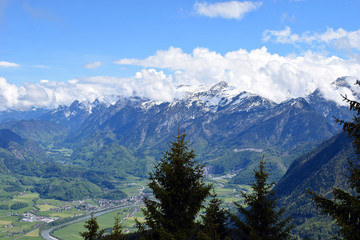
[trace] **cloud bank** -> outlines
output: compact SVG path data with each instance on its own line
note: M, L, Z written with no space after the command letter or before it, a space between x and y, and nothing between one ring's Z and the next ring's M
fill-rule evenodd
M67 83L42 80L38 83L25 83L19 87L10 83L4 78L0 76L0 112L8 109L27 110L33 107L39 107L52 109L62 105L70 105L74 100L87 101L93 102L96 99L103 101L113 100L115 96L129 97L136 96L147 98L157 101L170 101L179 96L172 81L172 78L161 72L158 72L153 69L143 69L131 78L120 78L109 76L98 76L86 78L71 79Z
M155 55L142 59L120 59L114 63L124 65L136 65L148 68L170 69L175 72L171 77L174 85L186 84L195 85L201 84L208 85L213 85L220 81L224 80L242 90L252 92L268 98L274 101L279 102L292 97L302 97L318 88L322 89L326 97L333 99L341 103L341 99L338 93L333 91L329 85L339 77L346 76L351 76L360 77L360 64L354 59L345 60L334 56L328 57L310 51L302 56L283 56L269 53L265 47L253 50L249 52L245 50L241 49L229 52L224 55L215 52L205 48L195 48L191 54L185 53L179 48L172 47L167 50L158 51Z
M206 2L201 3L197 2L194 5L194 9L198 15L205 16L213 18L218 17L229 19L239 19L243 18L246 13L255 10L261 6L262 6L262 2L251 2L247 1L243 2L237 1L232 1L228 2L221 2L209 4Z
M12 85L4 78L0 78L0 110L11 109L28 109L34 106L39 107L55 108L59 105L67 105L76 100L84 101L105 100L110 96L122 96L126 97L135 96L145 97L157 101L171 101L184 95L176 89L180 85L213 85L221 81L226 81L231 85L236 87L241 91L246 91L260 95L276 102L280 102L293 97L303 97L312 92L317 88L320 88L325 97L343 104L340 93L346 93L351 97L351 93L348 93L342 88L336 89L330 84L339 77L350 76L360 79L360 63L354 59L342 59L334 56L328 57L310 51L300 56L283 56L269 53L265 47L249 51L242 49L229 52L223 55L205 48L196 48L190 53L185 53L182 49L172 47L166 50L160 50L153 55L143 59L119 59L115 64L140 66L144 68L129 78L122 78L111 76L100 76L72 79L67 82L58 82L43 80L38 83L26 83L21 86Z

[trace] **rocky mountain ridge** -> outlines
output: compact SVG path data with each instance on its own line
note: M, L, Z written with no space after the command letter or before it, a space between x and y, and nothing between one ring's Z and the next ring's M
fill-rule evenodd
M131 170L125 169L118 175L123 177L136 171L139 176L145 177L152 165L173 135L179 130L185 130L196 151L199 159L207 164L212 174L221 174L231 171L242 171L239 177L234 177L234 182L243 182L255 166L256 161L263 155L268 159L276 177L280 177L290 165L293 159L310 150L335 134L339 128L333 121L331 115L338 116L343 119L350 119L350 114L346 108L324 98L320 91L316 91L305 98L290 99L281 103L277 103L257 95L235 89L223 81L211 87L202 87L180 86L187 97L170 102L157 102L137 97L125 98L119 98L111 103L97 100L91 103L75 101L69 106L64 106L36 115L35 111L44 111L43 109L33 110L28 118L43 122L43 127L39 123L35 128L48 128L48 123L60 125L58 129L61 133L61 141L54 142L52 136L47 136L48 144L53 144L71 149L72 153L67 163L71 164L75 163L91 168L98 167L97 159L101 159L105 166L109 166L109 172L113 173L115 169L126 164ZM0 127L14 130L17 120L12 123L3 123ZM344 86L344 79L339 79L333 87ZM139 164L143 165L142 171L135 170ZM261 149L261 151L250 151L241 149ZM7 119L2 117L6 113L0 113L0 119ZM37 137L28 133L25 137ZM65 127L67 131L59 130ZM118 152L115 148L123 150ZM20 130L17 134L22 135ZM24 111L23 116L27 117Z

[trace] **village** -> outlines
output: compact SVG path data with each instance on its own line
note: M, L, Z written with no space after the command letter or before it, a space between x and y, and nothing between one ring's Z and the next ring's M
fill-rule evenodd
M92 213L96 213L100 212L114 208L133 205L137 204L142 203L143 193L144 187L141 187L138 195L128 197L124 199L119 200L97 199L93 199L79 200L66 202L66 204L60 206L49 208L49 211L60 213L66 211L71 211L76 210L80 213L72 216L77 217L83 215L87 215ZM20 221L25 222L35 222L50 223L61 218L56 216L52 217L48 216L42 216L41 211L37 210L32 210L31 212L27 212L23 214L16 213L12 213L8 215L15 216L20 216L22 217ZM39 207L42 205L53 205L49 202L45 201L36 205ZM124 217L129 217L133 215L132 213ZM137 209L135 212L139 210Z

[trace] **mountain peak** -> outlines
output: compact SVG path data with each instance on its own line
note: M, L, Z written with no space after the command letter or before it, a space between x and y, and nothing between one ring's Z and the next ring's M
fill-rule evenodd
M225 88L229 87L228 83L225 81L220 81L220 82L214 85L210 88L210 91L220 91L224 89Z
M348 82L348 77L342 77L338 78L333 82L332 83L333 86L338 88L339 87L343 87L351 89L351 87Z

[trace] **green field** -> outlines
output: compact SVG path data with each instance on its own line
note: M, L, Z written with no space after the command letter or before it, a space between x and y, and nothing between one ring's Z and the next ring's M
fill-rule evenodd
M80 211L76 208L62 209L59 211L53 211L56 209L67 206L72 206L79 203L79 201L67 202L51 199L43 199L39 198L39 194L30 192L31 191L7 193L9 192L3 190L10 185L6 183L13 181L11 178L5 178L0 181L1 188L0 193L2 197L0 204L4 207L0 211L0 239L8 240L20 237L19 239L42 239L39 235L39 226L45 224L37 221L33 222L27 222L19 221L23 218L22 214L29 212L37 215L37 216L66 218L78 215L85 214L85 210ZM117 183L118 187L130 196L138 195L140 190L145 186L145 181L137 178L133 178L126 181ZM113 227L115 213L100 217L104 223L104 227ZM20 203L27 204L27 206L16 210L11 209L11 205ZM89 205L97 206L97 202L91 199L81 201ZM133 226L135 222L133 219L126 222L126 228ZM130 213L125 210L120 211L121 217L123 217ZM82 223L79 230L76 230L74 235L78 236L78 234L84 224ZM74 224L75 228L78 224ZM73 239L71 237L66 239Z
M13 199L6 200L1 202L1 205L6 205L10 208L0 210L0 238L6 240L25 235L19 239L42 239L39 235L39 231L37 230L39 226L39 222L25 222L19 221L23 218L22 214L29 212L34 213L41 216L58 217L64 218L73 216L76 214L85 213L84 211L80 212L75 209L68 211L63 211L58 213L50 210L50 208L54 208L68 204L68 203L56 200L48 199L39 199L39 195L37 193L25 192L24 193L13 195ZM16 203L26 203L28 206L20 209L14 210L9 207ZM31 231L31 234L26 234Z
M41 237L38 229L34 230L28 233L22 237L19 238L19 240L43 240L43 238Z
M57 212L52 209L67 206L75 203L66 202L52 199L43 199L39 198L39 194L26 191L23 193L15 192L10 194L4 191L0 195L4 197L0 204L8 206L8 209L0 209L0 239L8 240L18 237L22 240L27 239L37 240L42 239L39 235L38 227L40 222L21 222L22 214L29 212L35 213L40 216L65 218L87 213L84 211L80 211L74 208L63 210ZM139 207L134 213L134 207L118 210L98 217L99 228L111 230L114 223L114 217L119 214L124 230L133 232L137 230L135 227L135 216L139 221L143 221L143 216ZM233 202L238 202L241 197L241 191L249 191L249 185L228 185L229 179L208 179L206 183L213 183L215 189L218 197L224 202L223 207L234 211L234 206ZM135 178L125 180L116 184L118 188L124 192L130 197L138 195L142 188L145 192L151 192L146 186L147 180ZM81 239L79 232L85 231L84 225L85 221L73 224L54 232L54 235L63 239ZM28 206L17 210L9 209L15 203L24 203ZM96 205L94 200L91 199L83 201L89 204ZM7 194L10 198L6 198ZM1 187L8 187L6 185Z
M228 179L217 179L207 181L214 183L214 187L218 197L224 202L223 207L235 211L233 202L240 202L241 197L241 191L249 192L251 186L245 185L228 185ZM129 208L116 211L97 217L97 222L99 223L100 229L112 228L114 223L114 218L118 213L121 220L122 219L123 230L128 230L132 232L136 231L135 222L135 216L139 221L143 221L143 216L141 210L137 211L133 216L125 218L125 216L131 212L133 208ZM85 220L65 227L61 229L54 232L53 233L54 236L65 240L75 239L82 239L78 233L87 230L84 228ZM142 184L138 184L134 185L125 185L120 189L125 192L130 196L137 193L139 188Z
M123 228L124 232L127 229L132 232L136 231L134 218L136 217L140 221L144 218L139 208L137 208L137 212L133 216L127 217L126 216L134 211L134 207L129 207L131 208L127 208L119 210L97 217L97 221L99 224L100 229L109 229L109 230L113 227L115 218L118 215L122 221ZM74 240L78 239L82 239L79 233L86 231L85 226L85 221L80 221L82 222L75 223L53 232L53 235L62 239L74 239Z
M38 194L27 192L27 193L20 195L14 197L13 199L1 202L2 205L8 205L9 207L16 203L25 203L29 206L16 210L10 209L4 210L0 210L0 235L1 239L12 239L14 238L10 235L19 236L27 232L33 230L36 223L23 222L19 222L19 218L18 214L22 214L26 212L30 212L35 210L33 199L38 198Z

